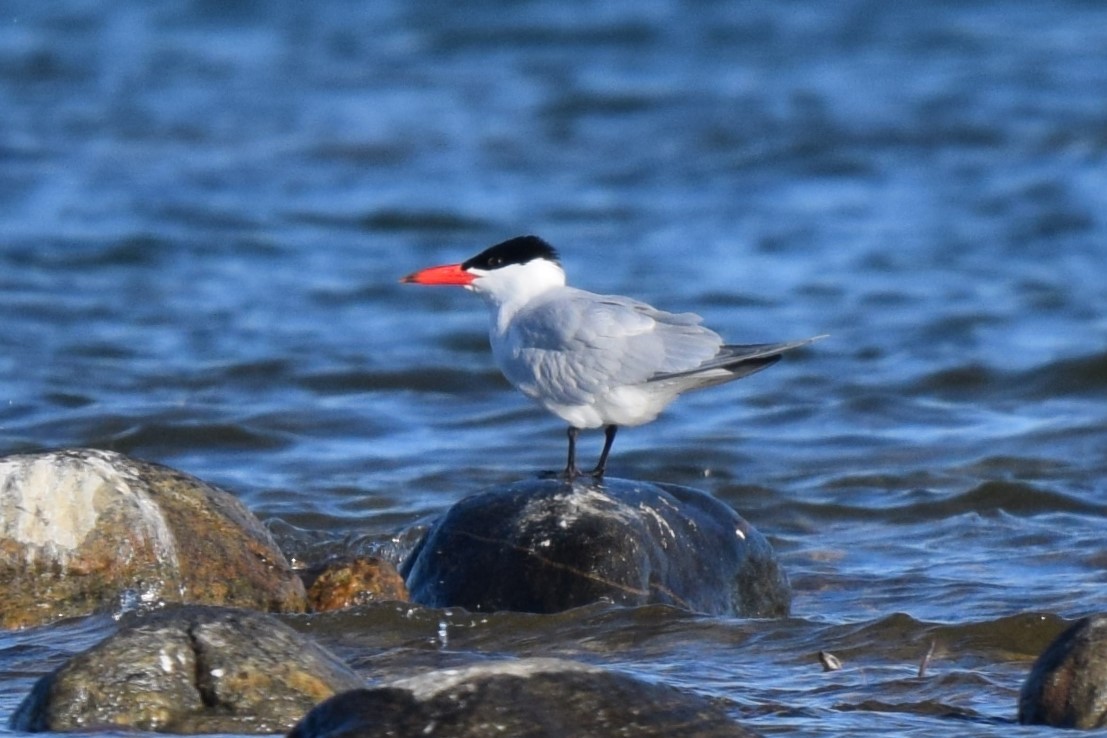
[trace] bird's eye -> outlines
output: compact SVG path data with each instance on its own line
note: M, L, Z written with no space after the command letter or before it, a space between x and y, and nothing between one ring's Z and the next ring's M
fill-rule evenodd
M503 265L504 261L503 257L499 256L494 256L489 258L488 263L489 268L495 268L499 267Z

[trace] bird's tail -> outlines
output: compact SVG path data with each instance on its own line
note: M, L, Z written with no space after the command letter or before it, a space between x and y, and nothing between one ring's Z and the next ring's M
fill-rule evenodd
M715 356L693 369L683 371L655 375L648 381L653 382L689 378L700 378L702 382L689 382L695 386L705 386L738 379L766 368L780 360L782 354L790 350L807 345L826 336L819 336L795 341L776 343L737 345L722 345Z

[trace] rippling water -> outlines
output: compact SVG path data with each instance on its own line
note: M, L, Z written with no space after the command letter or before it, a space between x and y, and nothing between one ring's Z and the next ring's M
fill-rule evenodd
M623 610L597 606L556 616L484 615L389 607L300 621L364 670L417 668L487 655L568 655L715 696L758 731L782 735L1011 735L1017 691L1033 657L1069 618L1104 609L1107 452L1107 143L1107 6L1092 2L879 3L481 3L149 3L13 2L0 13L0 451L91 445L167 463L231 489L266 520L296 560L387 545L394 532L469 493L563 463L563 428L505 386L487 354L484 306L463 291L405 289L396 279L420 266L463 258L507 236L535 231L560 246L571 280L587 289L631 294L669 309L696 311L736 343L832 335L752 379L684 398L656 423L620 434L609 473L700 487L729 502L774 541L796 588L793 617L779 622L708 618L657 608ZM112 630L111 620L95 617L0 637L0 710L8 715L35 677ZM843 660L843 670L824 674L816 655L823 649ZM600 437L583 440L584 464L599 451Z

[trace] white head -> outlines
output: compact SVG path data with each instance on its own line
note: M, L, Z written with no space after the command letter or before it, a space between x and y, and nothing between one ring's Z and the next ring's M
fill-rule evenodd
M565 273L561 266L555 249L537 236L529 235L510 239L493 246L462 263L426 268L403 278L402 282L429 285L458 285L477 293L494 305L521 304L549 289L565 285Z

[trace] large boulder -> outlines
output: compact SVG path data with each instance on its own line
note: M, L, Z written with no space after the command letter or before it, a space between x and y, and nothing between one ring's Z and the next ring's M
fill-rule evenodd
M1081 619L1064 631L1046 648L1033 665L1020 693L1018 719L1021 724L1044 724L1056 727L1089 729L1107 726L1107 615L1101 614Z
M235 606L274 611L302 611L306 605L303 586L265 528L236 497L179 471L107 451L80 449L0 458L0 626L8 628L32 625L128 603L140 606L182 602Z
M290 734L288 738L422 738L426 736L449 736L453 738L483 738L492 735L562 738L597 738L620 735L648 738L692 735L701 738L750 738L757 735L732 722L723 710L705 698L659 684L644 682L622 674L557 659L523 659L455 669L439 670L377 688L363 689L341 694L315 707Z
M312 706L337 693L363 687L364 681L335 656L269 615L241 610L195 606L175 607L135 618L133 622L91 649L76 656L39 681L14 714L11 727L24 731L102 730L108 726L149 731L184 733L271 733L288 731Z
M791 597L788 581L768 541L729 506L698 490L608 478L601 482L579 478L571 482L553 479L522 481L460 500L437 521L402 566L413 602L435 607L458 606L480 611L507 610L550 613L606 599L622 605L667 604L702 613L759 617L787 615Z

